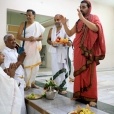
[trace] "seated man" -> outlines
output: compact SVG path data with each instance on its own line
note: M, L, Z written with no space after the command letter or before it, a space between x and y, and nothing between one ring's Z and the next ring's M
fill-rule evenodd
M6 71L4 72L2 68L0 67L0 114L20 114L21 112L22 102L22 98L21 93L18 86L16 82L13 78L15 73L16 67L16 65L14 64L10 64L9 68L4 70ZM0 51L0 65L4 62L4 56ZM7 75L8 73L9 75L9 76Z
M23 98L23 102L21 112L21 114L26 114L26 111L24 97L24 89L25 85L24 76L24 70L21 64L22 64L26 55L24 51L22 54L18 55L16 48L15 50L16 44L16 42L13 34L8 34L4 36L4 41L6 46L3 51L2 53L5 55L4 62L2 65L3 69L5 68L9 68L9 67L11 63L15 63L17 67L17 69L16 69L14 78L17 82L21 92Z

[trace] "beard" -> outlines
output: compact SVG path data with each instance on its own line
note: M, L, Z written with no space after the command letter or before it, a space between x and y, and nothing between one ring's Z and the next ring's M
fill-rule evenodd
M60 27L61 25L61 23L60 22L56 22L55 25L56 27Z
M82 10L81 12L84 17L86 15Z

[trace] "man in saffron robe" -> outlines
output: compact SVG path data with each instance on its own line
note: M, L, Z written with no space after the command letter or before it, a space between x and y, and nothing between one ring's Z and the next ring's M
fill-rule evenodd
M71 36L76 33L76 37L73 42L74 50L74 78L75 76L74 83L74 88L73 99L80 99L89 103L91 107L92 106L96 106L97 98L98 100L97 89L97 80L96 67L99 63L99 59L100 60L104 59L106 50L105 47L104 33L103 32L102 26L98 17L95 15L90 14L91 12L92 6L89 0L83 0L80 5L80 10L78 9L77 8L79 19L71 30L70 31L66 25L66 18L61 15L61 21L64 26L66 32L68 36Z

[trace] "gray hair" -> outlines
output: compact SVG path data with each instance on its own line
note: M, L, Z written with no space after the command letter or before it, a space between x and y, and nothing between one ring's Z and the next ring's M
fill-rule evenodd
M7 41L8 37L11 36L15 36L12 34L8 34L4 36L4 42Z

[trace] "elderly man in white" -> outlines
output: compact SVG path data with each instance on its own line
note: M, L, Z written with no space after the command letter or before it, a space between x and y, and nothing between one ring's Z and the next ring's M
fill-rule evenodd
M71 43L70 38L67 44L67 48L66 46L55 47L53 42L55 41L57 37L64 38L68 38L67 34L66 33L62 24L61 23L60 14L56 14L58 15L55 15L54 20L55 24L53 28L51 28L48 34L48 37L47 42L50 46L49 51L51 53L51 57L52 61L51 60L52 66L52 72L53 78L56 83L59 87L59 91L61 94L65 94L67 93L68 81L68 77L70 69L70 63L69 65L70 61L68 55L69 57L69 50L68 52L70 46L72 45L72 41Z
M18 86L16 82L13 78L15 73L16 67L16 65L14 64L10 64L10 67L7 69L5 69L5 73L1 67L0 68L0 114L20 114L21 112L22 102L22 98L21 93ZM4 61L4 56L0 51L0 66Z
M26 110L24 98L24 89L25 85L24 76L24 70L21 64L22 64L24 60L26 55L24 51L22 54L18 55L16 48L15 50L16 44L15 39L13 34L8 34L4 36L4 41L6 46L2 52L5 56L4 61L4 62L1 66L4 68L2 69L8 68L9 68L9 67L11 63L15 63L17 65L17 69L16 69L14 78L17 82L23 98L22 106L21 110L21 114L26 114Z

